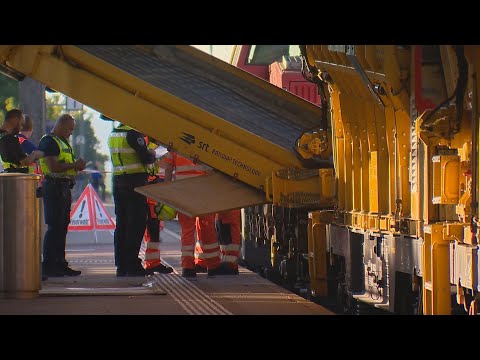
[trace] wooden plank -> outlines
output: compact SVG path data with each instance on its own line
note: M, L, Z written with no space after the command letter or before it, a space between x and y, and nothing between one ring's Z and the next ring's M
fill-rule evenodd
M166 182L138 187L134 190L150 198L174 208L191 217L262 204L266 202L264 193L245 184L234 180L230 177L220 173L211 173L211 174L184 179L171 182Z

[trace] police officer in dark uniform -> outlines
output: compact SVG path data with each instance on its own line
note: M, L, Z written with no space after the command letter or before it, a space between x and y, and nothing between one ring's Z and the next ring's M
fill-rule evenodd
M68 114L63 114L56 122L51 133L44 135L40 141L39 147L45 154L40 163L41 169L45 177L42 187L45 217L45 222L48 226L43 243L43 255L42 272L49 277L78 276L81 272L70 268L65 258L66 238L70 221L71 202L72 202L71 190L74 184L74 179L78 171L85 169L86 163L83 159L76 159L72 148L68 140L75 128L75 120Z
M147 185L148 175L148 165L155 162L155 151L148 148L143 134L127 126L121 124L111 131L108 141L113 169L113 196L115 205L116 225L114 236L115 264L117 268L116 276L143 276L153 273L149 270L145 270L138 256L146 226L147 216L147 201L145 196L134 191L135 187Z
M27 155L23 149L16 135L22 130L25 119L21 110L17 109L12 109L6 113L5 120L0 129L0 154L2 161L4 172L25 173L29 173L29 165L30 165L43 156L43 152L36 150Z

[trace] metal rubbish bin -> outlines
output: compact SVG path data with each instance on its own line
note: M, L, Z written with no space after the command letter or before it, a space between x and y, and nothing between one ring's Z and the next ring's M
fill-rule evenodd
M41 249L40 226L40 202L36 195L36 188L40 175L29 174L1 173L0 179L0 297L7 298L27 299L37 297L41 288Z

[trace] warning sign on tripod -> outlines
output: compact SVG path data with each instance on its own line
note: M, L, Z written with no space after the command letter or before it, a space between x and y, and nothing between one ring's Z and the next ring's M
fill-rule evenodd
M93 188L89 183L80 196L73 208L70 214L70 224L68 228L69 231L81 231L104 230L115 230L115 224L105 208L99 197Z
M111 230L115 229L115 225L106 210L103 204L96 193L92 188L91 192L93 201L95 203L94 210L95 218L94 225L96 229L103 230Z

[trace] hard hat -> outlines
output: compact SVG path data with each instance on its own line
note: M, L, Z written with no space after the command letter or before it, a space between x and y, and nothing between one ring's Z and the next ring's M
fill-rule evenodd
M176 210L164 204L158 203L154 208L155 212L157 215L158 219L165 221L169 221L175 219L177 212Z

